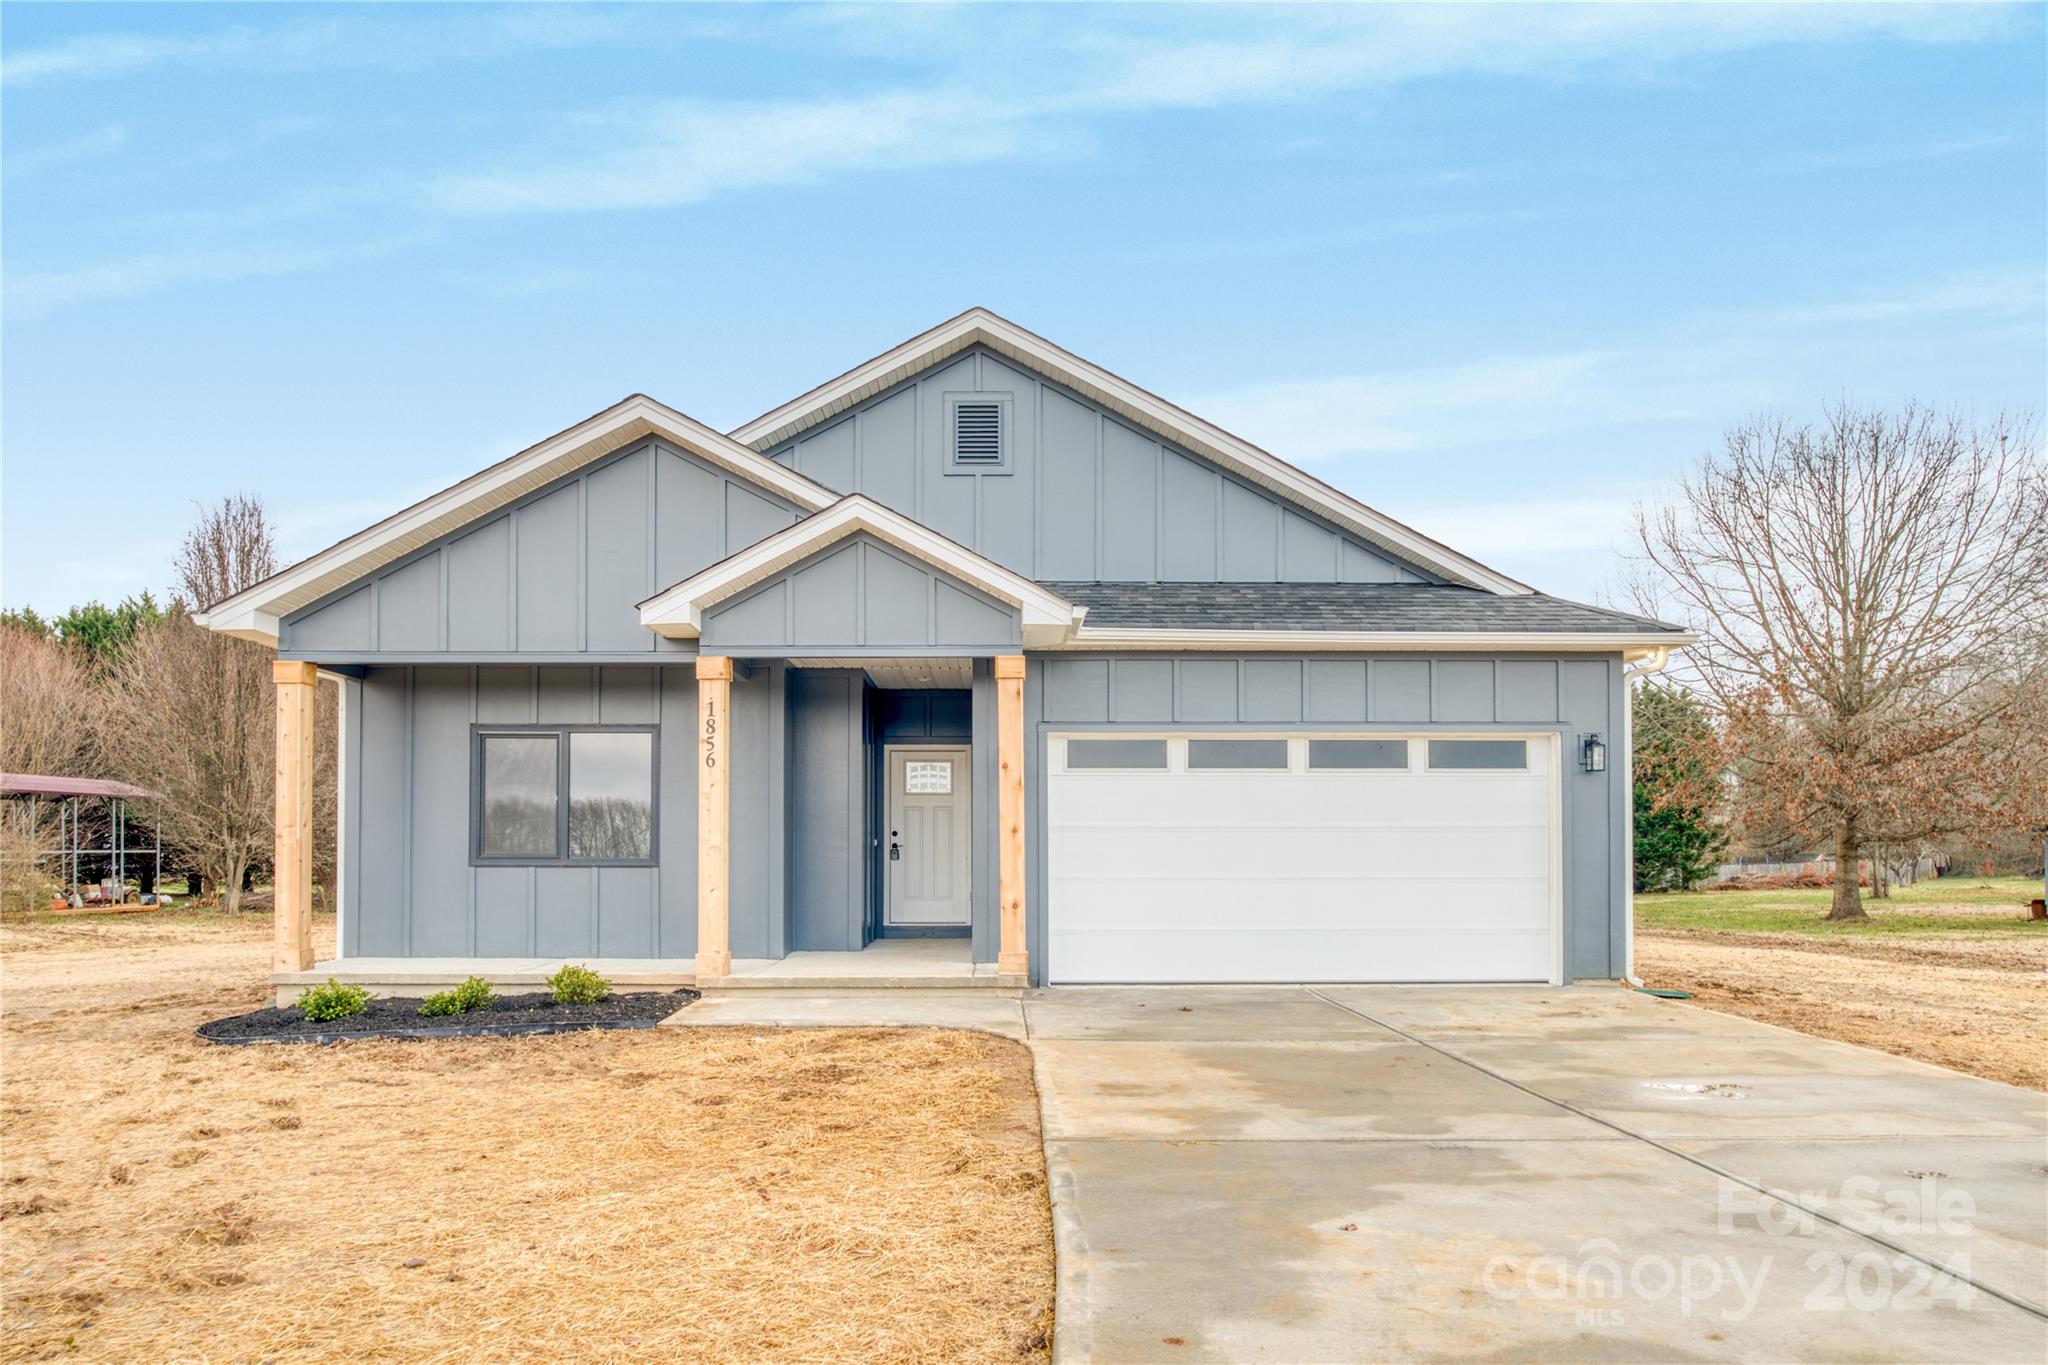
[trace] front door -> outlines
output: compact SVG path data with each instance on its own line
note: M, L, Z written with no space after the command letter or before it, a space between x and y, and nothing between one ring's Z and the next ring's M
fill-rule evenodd
M885 927L966 927L970 921L970 749L961 747L889 746L886 750L888 777L887 826L883 851L886 892Z

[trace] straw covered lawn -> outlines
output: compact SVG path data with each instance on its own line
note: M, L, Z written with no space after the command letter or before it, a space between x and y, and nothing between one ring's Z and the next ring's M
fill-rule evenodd
M5 1358L129 1360L485 1359L1018 1360L1045 1354L1052 1306L1051 1230L1028 1053L1017 1043L965 1032L653 1030L523 1039L225 1048L192 1037L198 1022L261 1005L267 922L136 916L0 923L4 1089L0 1253Z

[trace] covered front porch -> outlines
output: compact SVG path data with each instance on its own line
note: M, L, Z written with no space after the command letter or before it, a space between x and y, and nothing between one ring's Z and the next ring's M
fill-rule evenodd
M844 862L860 889L844 904L834 897L815 907L792 894L786 952L764 958L735 957L731 950L731 773L735 766L729 717L735 661L723 656L698 657L696 983L702 989L772 986L789 982L928 986L1023 986L1030 979L1025 919L1023 655L998 655L983 662L982 678L993 687L993 737L970 726L957 734L933 719L906 734L891 729L887 720L855 722L866 775L846 774L862 798L830 809L827 824L844 823L820 837L792 813L783 832L794 870L809 856ZM994 922L975 931L974 892L993 862ZM846 934L845 946L821 949L804 933L812 911L819 911L826 936ZM974 933L994 928L994 961L975 962ZM938 669L910 658L896 662L898 676L920 677ZM846 670L834 659L815 670L822 674L867 673L869 693L875 668ZM793 789L832 776L807 773L800 763L790 769ZM989 755L988 782L975 781L975 752ZM977 811L972 795L991 786L994 800ZM993 832L987 840L975 836L982 823Z
M281 1004L330 977L388 995L425 995L479 975L507 990L534 990L567 961L593 967L621 988L863 988L1019 988L1031 978L1024 925L1023 656L1014 654L800 659L699 655L669 670L691 681L671 713L663 801L695 816L679 822L651 872L682 895L682 916L648 944L656 954L623 954L595 934L582 953L572 943L531 941L520 955L473 940L474 952L361 953L355 935L343 935L335 957L315 960L311 930L311 707L316 665L283 661L276 666L279 756L276 819L276 909L272 985ZM936 838L920 821L952 820L954 849L937 892L917 885L935 861L919 857ZM498 915L492 879L476 876L471 915ZM738 686L751 690L734 723Z

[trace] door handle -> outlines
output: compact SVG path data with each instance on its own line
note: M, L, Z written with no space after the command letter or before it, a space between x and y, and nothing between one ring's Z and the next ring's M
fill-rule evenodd
M892 840L889 851L889 856L891 861L896 861L900 860L901 849L900 844Z

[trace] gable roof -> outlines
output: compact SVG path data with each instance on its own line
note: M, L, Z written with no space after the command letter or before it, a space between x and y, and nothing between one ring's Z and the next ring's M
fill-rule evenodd
M731 431L732 438L759 451L768 449L975 345L983 346L1073 390L1135 424L1324 517L1368 541L1456 583L1502 595L1530 594L1535 590L1396 521L1262 449L1015 324L985 308L974 307Z
M700 634L705 610L847 538L865 532L1021 611L1024 647L1034 648L1064 642L1086 612L1051 590L980 555L868 497L856 494L840 499L831 506L708 567L638 604L641 623L664 637L693 639Z
M670 407L641 394L636 394L222 601L194 617L198 623L223 633L275 645L281 618L343 586L598 459L648 436L659 436L782 497L808 513L832 504L840 495Z

